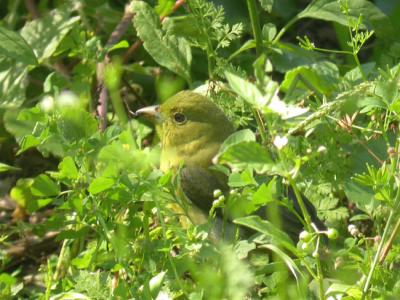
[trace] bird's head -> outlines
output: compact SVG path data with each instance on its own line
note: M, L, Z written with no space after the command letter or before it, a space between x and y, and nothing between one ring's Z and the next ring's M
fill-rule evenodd
M212 159L217 153L222 143L234 130L233 126L224 113L212 102L205 96L189 91L183 91L170 98L166 102L161 105L146 107L138 110L135 115L144 115L155 121L160 128L162 150L161 157L161 169L166 170L179 167L181 163L188 165L194 165L204 167L208 167L211 163Z

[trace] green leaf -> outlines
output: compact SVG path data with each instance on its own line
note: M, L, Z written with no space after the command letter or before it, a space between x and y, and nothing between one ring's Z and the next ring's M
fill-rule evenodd
M249 216L240 218L234 220L234 223L243 226L247 227L263 234L270 237L274 244L283 246L293 253L298 253L297 249L293 246L293 242L287 234L276 227L273 224L266 220L261 219L259 216L253 216Z
M11 59L6 59L0 58L0 108L9 108L18 107L26 100L25 90L27 83L26 78L28 71L26 66L21 63L14 64Z
M248 253L253 250L256 249L256 244L254 243L250 243L246 240L241 240L236 244L234 249L236 254L239 259L243 259L248 257Z
M108 53L109 53L114 50L120 49L124 49L129 47L129 43L125 40L121 40L123 41L120 41L112 46L112 47L108 49Z
M175 2L174 0L158 0L158 4L156 5L155 10L159 16L163 17L167 16L171 13L172 13Z
M57 9L55 9L43 17L34 20L25 24L21 31L21 35L32 48L40 62L42 62L53 55L58 46L67 34L80 19L79 16L70 17L72 11L70 3L69 5L64 5Z
M31 148L36 147L41 143L39 138L36 137L32 135L27 135L22 138L19 143L20 147L20 148L17 153L17 155L18 155Z
M323 94L330 95L337 90L337 86L339 83L339 72L338 67L334 64L330 62L326 61L322 61L311 65L301 66L296 68L289 71L285 74L285 78L281 85L281 89L284 91L287 91L292 88L296 88L296 90L300 90L304 92L310 92L310 85L320 93Z
M187 83L191 83L190 67L192 58L190 46L184 38L166 34L161 29L159 17L149 5L141 1L133 1L132 6L135 16L133 21L139 37L143 40L145 49L153 58L157 63L186 79Z
M64 113L57 124L58 125L58 129L61 134L67 141L72 142L77 142L83 139L87 139L95 133L97 132L98 124L95 118L88 112L82 109L68 109L62 112Z
M257 181L254 178L253 174L253 170L247 169L240 173L234 173L230 174L228 183L230 187L242 187L250 185L257 185Z
M11 198L22 207L28 207L29 205L35 197L32 195L31 190L30 188L33 182L33 178L22 178L17 181L15 186L11 189L10 194Z
M254 168L261 172L266 168L271 169L273 162L270 157L267 151L259 144L255 142L242 142L228 148L225 152L221 153L218 159L219 163L226 163L235 169L244 169L248 167Z
M37 61L36 57L33 51L26 41L17 33L13 31L7 29L0 25L0 53L7 57L12 58L18 62L21 62L27 65L36 65Z
M258 108L262 107L266 105L269 99L266 98L255 85L248 81L234 74L229 72L225 72L226 77L232 90L247 102L254 106Z
M89 186L88 191L92 194L94 195L107 190L113 187L115 183L114 179L110 178L98 177L93 180Z
M242 142L255 142L256 140L255 134L249 129L243 129L245 130L240 130L235 132L226 139L223 143L220 148L219 153L223 153L224 152L229 148L233 146Z
M268 58L270 59L275 70L284 73L290 70L299 66L308 65L315 63L319 61L323 58L322 54L315 51L309 51L298 46L293 44L279 42L274 46L273 51Z
M348 295L352 299L361 299L363 294L360 288L359 288L355 285L351 285L340 283L334 283L330 285L325 294L325 296L333 296L334 298L338 298L335 296L342 298L343 295Z
M62 177L60 178L77 179L78 177L78 171L76 167L75 163L72 157L68 156L61 161L58 167L59 169L59 175Z
M362 20L367 27L374 29L377 35L386 38L394 33L394 31L389 18L371 2L364 0L352 0L347 1L349 9L349 16L347 16L341 12L339 1L333 0L314 0L300 13L298 14L298 18L311 18L336 22L347 27L349 22L356 22L359 16L362 15Z
M148 288L151 295L153 299L157 298L157 296L159 293L161 289L162 285L164 281L165 276L167 272L163 271L161 272L152 278L150 280L148 283ZM143 293L144 289L144 287L143 285L139 287L139 291Z
M56 196L60 193L60 189L58 185L51 178L44 174L40 174L42 175L37 176L34 180L31 187L32 194L39 197L45 197Z
M22 169L15 167L14 167L4 163L0 163L0 173L11 171L18 171Z
M367 214L372 215L373 211L377 209L378 203L374 198L374 194L372 190L357 183L349 179L345 181L344 187L344 191L349 200L357 205L357 209L358 208L366 212Z
M268 184L269 185L263 184L261 185L253 195L252 202L256 205L262 205L267 204L275 200L277 200L276 193L277 195L276 179L272 179Z

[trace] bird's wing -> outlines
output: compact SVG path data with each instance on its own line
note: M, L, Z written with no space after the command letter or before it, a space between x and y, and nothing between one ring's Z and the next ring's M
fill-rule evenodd
M227 177L221 173L215 172L201 167L193 166L186 166L181 170L180 177L180 182L181 188L186 197L204 213L207 214L211 208L214 200L213 194L216 189L220 189L224 193L228 192ZM292 189L289 186L284 193L284 197L288 197L290 209L282 203L276 208L279 215L282 230L291 237L293 241L297 241L299 234L304 228L304 221L300 220L303 216L297 199ZM313 223L322 231L326 227L318 217L314 205L302 194L303 201ZM265 219L271 219L267 211L271 209L271 205L266 205L257 210L256 214Z
M218 189L224 192L228 190L227 182L227 178L222 174L220 175L210 170L201 167L193 166L186 166L181 170L180 177L180 182L181 188L187 198L191 201L198 207L207 213L211 209L214 198L214 191Z

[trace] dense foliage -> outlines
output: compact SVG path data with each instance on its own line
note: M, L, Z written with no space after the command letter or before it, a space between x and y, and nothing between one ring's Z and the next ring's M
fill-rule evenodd
M399 128L400 102L400 3L396 0L235 0L162 0L136 1L108 0L28 1L5 0L0 9L0 220L0 299L327 299L396 299L400 297L399 244L400 167ZM160 103L184 88L205 94L223 110L238 129L221 147L214 166L229 175L230 195L215 193L216 199L206 224L196 225L184 220L171 209L171 203L178 203L175 175L159 171L159 139L151 123L133 118L132 112L143 106ZM316 230L306 213L303 217L306 225L296 246L279 228L279 219L271 223L253 215L254 210L267 204L291 205L286 198L278 202L281 183L290 185L298 196L301 191L311 200L327 227L326 231ZM246 240L217 241L209 236L209 226L215 219L214 209L233 204L245 214L234 222L258 232Z

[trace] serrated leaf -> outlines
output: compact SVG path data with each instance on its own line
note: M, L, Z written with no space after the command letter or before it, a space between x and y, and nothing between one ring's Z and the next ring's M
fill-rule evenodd
M2 54L17 61L17 62L21 62L27 65L36 65L37 61L36 57L33 51L26 41L22 37L22 36L15 32L7 29L0 25L0 54Z
M191 83L191 79L190 68L192 56L190 47L187 41L183 38L167 34L162 31L158 15L154 11L147 3L140 1L134 1L132 4L132 10L136 13L133 21L139 37L143 40L145 49L153 58L157 63L184 78L189 83Z
M253 195L252 202L256 205L262 205L267 204L277 199L277 195L276 197L277 191L276 180L274 177L274 179L270 181L267 186L265 183L261 185Z
M79 16L70 17L72 10L70 5L65 5L53 10L48 14L25 24L21 31L21 35L32 48L39 62L40 62L52 56L60 43L77 22L81 19Z
M26 79L28 71L26 66L25 66L20 63L15 64L11 59L5 59L1 58L0 61L0 108L13 108L18 107L26 100L25 89L27 84Z

